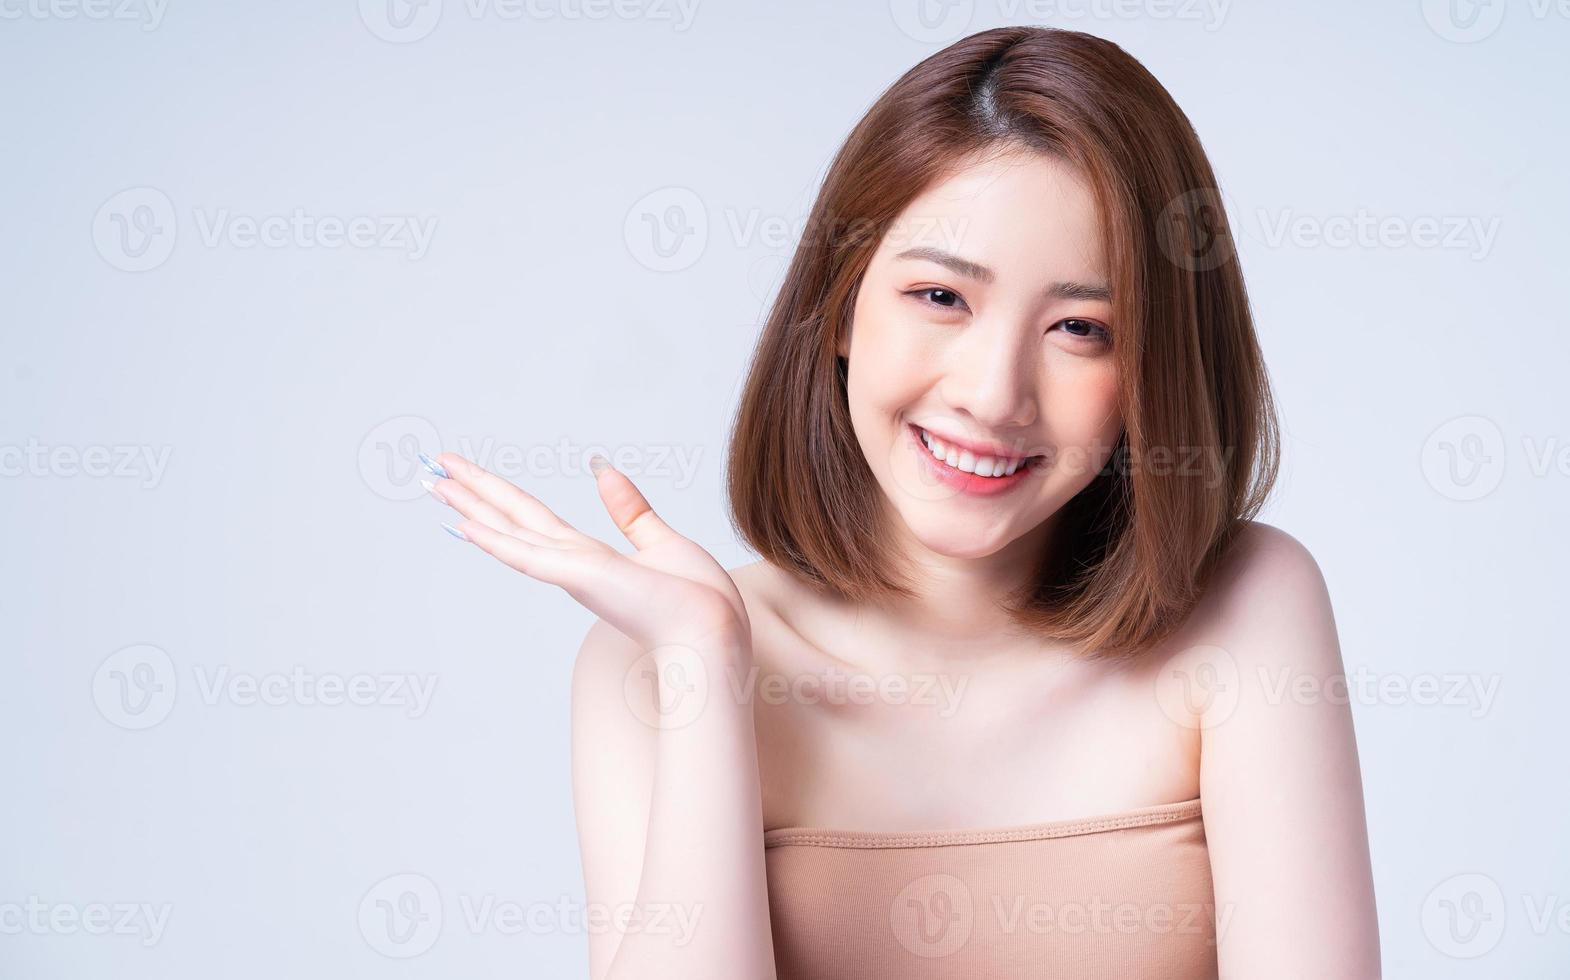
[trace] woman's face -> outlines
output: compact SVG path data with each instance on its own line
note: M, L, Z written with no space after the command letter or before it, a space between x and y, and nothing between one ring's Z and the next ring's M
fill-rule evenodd
M858 442L883 492L917 542L932 552L955 558L985 558L1036 529L1088 484L1107 461L1122 430L1108 274L1095 206L1089 188L1067 164L1044 155L1018 151L963 166L915 198L881 242L859 287L849 336L839 352L848 358L848 406Z

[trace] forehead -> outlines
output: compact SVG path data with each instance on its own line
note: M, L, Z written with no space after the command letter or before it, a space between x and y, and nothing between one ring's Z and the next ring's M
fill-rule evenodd
M1049 155L1020 150L966 159L922 191L904 210L880 243L877 259L888 262L900 251L916 246L935 246L997 270L1001 279L1023 277L1032 281L1059 276L1106 278L1101 222L1090 185L1070 163Z

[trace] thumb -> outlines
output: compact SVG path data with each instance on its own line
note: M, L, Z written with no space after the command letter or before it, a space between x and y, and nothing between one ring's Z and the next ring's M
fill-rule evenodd
M655 512L646 499L626 475L617 470L602 456L596 455L590 460L589 467L595 477L599 494L613 521L635 548L640 550L677 535Z

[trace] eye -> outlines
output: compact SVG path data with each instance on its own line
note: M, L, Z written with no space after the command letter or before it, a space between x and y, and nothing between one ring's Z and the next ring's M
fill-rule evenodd
M1095 321L1079 318L1070 318L1058 322L1054 327L1062 328L1064 332L1074 337L1083 339L1106 345L1111 345L1111 335L1109 330Z
M924 305L947 310L955 310L968 309L962 298L956 293L943 287L928 287L904 293L905 295L915 297Z

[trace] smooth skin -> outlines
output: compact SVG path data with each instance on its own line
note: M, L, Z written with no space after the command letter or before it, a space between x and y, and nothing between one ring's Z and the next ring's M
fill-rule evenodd
M438 457L450 474L434 491L467 518L458 526L478 547L525 574L563 588L600 617L580 648L573 681L573 790L589 902L645 908L681 903L700 917L689 943L637 928L590 935L592 977L773 977L762 831L782 826L894 831L1009 827L1201 798L1214 884L1221 977L1377 978L1378 936L1359 767L1350 710L1334 683L1344 675L1329 596L1316 561L1298 541L1269 525L1251 523L1178 633L1131 664L1095 661L1016 629L996 601L1052 542L1053 515L1092 479L1121 433L1108 283L1094 203L1083 179L1055 159L1018 151L969 159L914 200L875 253L858 292L848 343L848 397L857 439L895 517L899 548L915 569L916 598L874 606L837 602L763 561L730 570L663 523L624 474L606 468L595 477L605 507L636 550L626 555L567 526L534 497L452 453ZM963 438L1004 443L1059 460L1002 496L970 497L924 481L911 422ZM846 677L928 681L927 696L844 697ZM689 699L700 676L707 682L696 714Z

